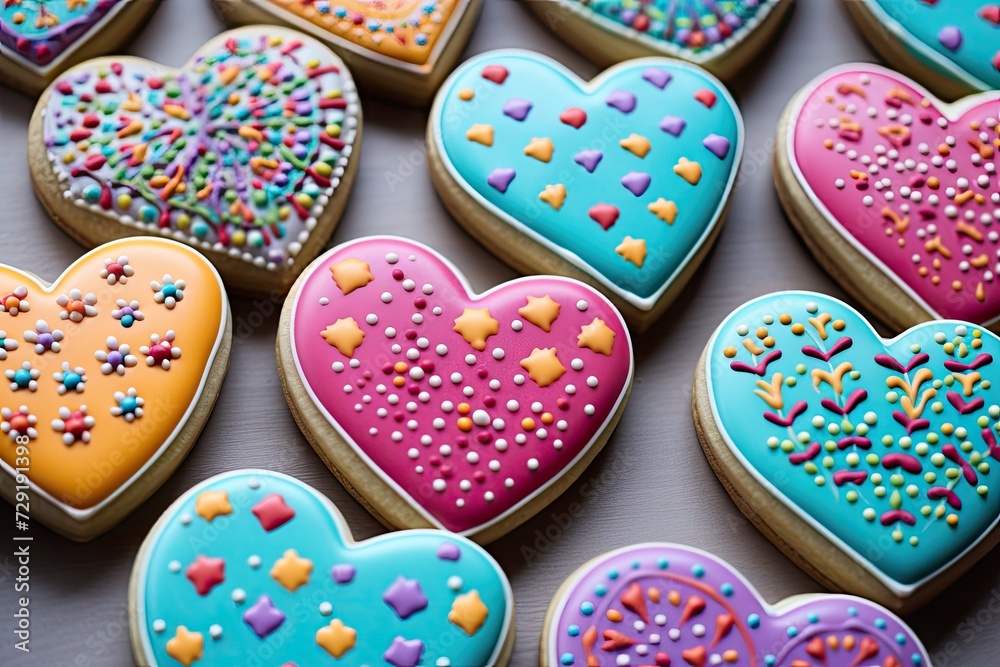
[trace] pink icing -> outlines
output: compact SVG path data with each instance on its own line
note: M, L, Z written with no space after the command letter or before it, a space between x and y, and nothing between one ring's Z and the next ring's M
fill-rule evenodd
M942 104L900 75L872 66L850 66L820 80L805 98L794 125L794 137L790 145L792 156L813 197L824 206L833 226L874 255L937 316L988 324L1000 318L1000 285L996 278L1000 245L1000 191L996 167L1000 136L1000 93L987 93L960 105L963 112L939 110Z
M583 284L560 278L528 278L506 283L481 296L471 296L462 279L445 260L423 246L397 238L374 237L344 244L326 253L309 268L293 307L292 339L303 380L332 423L412 502L447 530L470 533L507 514L564 472L594 441L621 402L632 372L632 352L627 330L618 312L604 297ZM486 309L499 326L480 352L453 328L466 309ZM540 387L520 364L536 349L553 349L565 372L548 386ZM365 335L350 357L326 341L320 332L349 317ZM374 279L344 295L330 268L348 259L366 262ZM518 312L530 297L549 297L561 307L548 333ZM578 337L598 317L615 336L609 356L578 344Z

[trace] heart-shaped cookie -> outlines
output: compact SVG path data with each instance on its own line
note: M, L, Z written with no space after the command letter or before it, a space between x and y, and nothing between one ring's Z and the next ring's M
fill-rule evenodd
M109 243L84 255L51 285L16 268L0 265L0 464L0 492L22 512L75 540L88 540L111 527L156 490L188 453L212 410L228 366L231 334L227 294L217 273L202 255L180 244L163 239L132 239Z
M31 94L39 94L61 71L88 58L118 50L130 39L157 6L159 0L6 0L0 7L0 80Z
M949 99L974 92L1000 89L1000 4L986 0L927 0L908 2L893 0L844 0L848 10L874 49L894 67L908 74Z
M654 543L626 547L601 556L583 566L563 584L549 608L542 636L541 667L640 665L700 667L731 664L749 667L860 667L930 667L930 658L914 632L890 612L864 599L841 595L806 595L793 597L771 607L741 575L725 562L700 550L674 544Z
M819 261L860 301L899 329L930 319L954 318L996 327L1000 318L1000 187L996 165L1000 142L1000 93L986 93L947 106L908 80L877 66L858 64L833 69L812 82L789 104L778 131L774 178L785 210Z
M656 319L682 289L720 232L743 147L743 127L739 111L723 85L702 70L677 61L655 58L632 61L612 68L588 84L547 57L524 51L498 51L475 57L461 66L443 86L432 110L428 131L432 177L446 205L462 225L502 259L525 273L557 273L589 282L609 296L638 331Z
M1000 405L994 384L1000 361L1000 338L977 325L945 320L921 325L891 340L882 339L854 309L832 298L808 292L782 292L750 301L727 318L710 341L699 367L693 404L699 435L708 458L741 509L788 555L824 584L867 596L895 609L913 610L950 583L996 543L1000 498L993 469L999 457Z
M481 10L482 0L393 0L389 2L363 0L214 0L221 18L231 24L273 23L284 24L313 36L326 44L345 60L357 76L364 92L370 91L384 97L422 106L427 105L442 81L453 68L472 34Z
M31 175L40 200L57 223L86 246L129 235L166 235L197 247L215 264L231 289L279 297L324 245L340 217L353 182L361 124L360 109L351 76L334 54L314 39L290 30L260 26L225 32L204 45L179 71L130 57L92 60L64 74L41 97L30 127L29 152Z
M680 3L675 0L524 0L546 26L593 62L605 66L633 58L662 55L698 64L721 78L728 80L749 64L755 62L756 54L774 42L784 17L793 7L795 0L734 0L720 3L712 0L686 0Z
M319 492L293 478L259 469L221 473L189 490L164 513L140 548L130 582L130 631L135 661L141 667L231 667L235 665L275 665L307 667L337 664L406 667L421 665L501 667L507 665L514 638L512 594L504 573L490 555L468 540L439 531L407 531L355 543L337 509Z
M395 237L373 237L344 244L322 255L300 278L283 310L278 342L279 367L290 408L311 444L342 481L383 522L396 527L440 527L488 543L523 522L571 484L604 445L623 411L633 376L633 356L628 331L614 307L596 291L575 281L550 277L518 279L477 296L454 267L427 247Z

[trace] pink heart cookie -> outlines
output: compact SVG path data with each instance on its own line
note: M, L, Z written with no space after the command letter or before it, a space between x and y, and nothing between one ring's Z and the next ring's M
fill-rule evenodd
M819 260L858 299L899 329L930 319L953 318L995 327L1000 319L1000 282L996 278L1000 248L1000 187L995 160L1000 143L1000 93L990 92L946 105L903 76L872 65L858 64L832 69L807 85L788 107L778 134L775 177L781 199L792 221Z
M350 490L385 523L397 527L441 527L487 543L519 524L564 490L603 447L625 406L633 375L633 354L626 324L608 300L583 283L556 277L523 278L476 296L452 264L424 246L400 238L374 237L343 244L317 259L298 281L283 312L278 342L279 366L289 404L308 440Z

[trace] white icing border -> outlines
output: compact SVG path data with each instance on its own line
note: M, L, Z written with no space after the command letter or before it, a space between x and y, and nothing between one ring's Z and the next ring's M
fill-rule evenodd
M780 616L789 615L799 608L818 600L834 600L855 601L866 606L879 608L883 616L887 617L907 629L920 652L925 664L929 667L931 663L925 648L914 629L891 611L874 602L858 596L842 594L803 594L790 596L773 605L764 600L759 591L738 569L716 555L695 547L675 543L657 542L647 542L624 547L598 555L583 565L560 585L565 591L555 609L548 631L548 642L549 650L547 656L551 667L555 667L560 664L557 648L559 636L559 625L570 597L578 588L581 580L588 576L596 569L618 556L642 549L680 549L702 558L728 570L755 598L763 610L771 618L780 620Z
M336 246L319 257L304 271L300 279L303 286L330 257L351 245L372 241L389 241L414 245L442 263L453 274L465 291L468 302L475 302L485 298L499 289L527 282L535 282L538 278L571 284L592 292L595 298L601 299L617 317L628 345L629 361L629 370L622 388L603 422L590 440L573 459L541 486L504 512L484 523L455 534L465 537L485 530L504 520L540 495L572 469L587 455L597 441L602 437L621 406L632 384L634 373L634 353L630 333L622 316L608 299L593 288L573 279L557 276L539 276L523 277L502 283L482 293L475 292L463 273L445 257L429 247L417 241L394 235L380 235L359 238ZM306 378L296 346L295 315L300 307L312 307L312 304L299 305L304 290L300 288L292 304L289 328L290 350L295 362L295 368L311 401L341 438L368 467L371 472L375 474L414 510L435 527L446 530L442 524L414 498L374 462L335 419L315 394Z
M98 33L107 27L107 23L111 22L128 4L135 2L152 2L160 0L121 0L106 14L76 39L61 53L48 64L43 66L37 64L5 46L0 43L0 58L5 58L23 67L39 77L45 77L52 72L61 69L62 63L76 52L85 44L99 37ZM156 11L153 7L149 12Z
M760 0L767 5L739 28L739 37L735 29L730 37L700 52L692 52L672 43L650 37L648 33L635 30L609 18L586 5L580 0L549 0L556 2L560 9L574 14L579 18L594 24L606 32L614 33L620 37L636 42L649 49L673 58L697 64L701 64L722 56L738 47L760 24L764 22L781 2L792 2L792 0Z
M479 13L482 7L481 1L478 7L471 7L474 0L456 0L455 8L445 24L424 65L402 61L343 37L269 0L241 0L252 5L258 10L288 23L295 29L321 41L327 39L338 47L350 52L352 56L369 61L378 65L399 70L407 74L416 75L427 74L436 69L442 52L447 46L457 27L466 17L469 11ZM216 6L220 8L219 0L215 0ZM334 0L330 0L332 5L336 4Z
M888 30L905 48L926 61L932 67L944 70L946 74L972 88L984 91L991 91L994 87L982 81L970 73L958 66L958 64L932 48L905 28L902 24L885 12L875 0L860 0L882 27ZM859 0L847 0L852 3Z
M729 434L720 416L712 383L712 353L723 327L730 322L735 314L759 302L791 295L808 298L821 298L841 306L855 315L866 324L873 337L886 346L891 346L915 331L932 325L942 327L962 325L984 330L984 334L1000 341L999 337L978 325L958 320L942 320L919 324L890 339L882 338L867 319L847 303L822 293L799 290L788 290L764 295L746 302L725 317L708 342L704 370L713 419L730 451L752 477L775 498L877 579L897 597L901 599L907 598L961 560L1000 524L1000 515L973 541L959 554L935 571L913 584L903 584L888 576L873 563L844 542L790 499L758 471L741 452Z
M717 228L729 202L741 165L745 139L745 129L740 109L725 85L710 73L685 61L658 57L648 57L625 61L606 70L590 81L585 81L559 62L542 54L523 49L502 49L486 52L466 61L443 83L436 96L428 122L439 158L454 182L484 210L553 253L584 271L606 289L641 311L650 311L688 266ZM691 71L715 86L732 110L736 126L735 151L729 177L714 213L700 236L672 274L648 297L640 297L616 284L575 254L556 244L491 203L459 174L443 145L442 116L447 97L461 75L482 61L499 59L505 57L525 58L550 68L567 79L570 84L578 87L583 94L590 96L606 81L617 75L621 70L638 68L644 65Z
M73 194L71 176L60 159L46 146L46 158L50 169L60 183L68 185L58 195L71 202L74 207L100 215L115 224L140 230L143 237L158 237L176 240L204 253L221 254L224 258L238 259L257 268L273 272L294 265L303 243L307 243L330 201L340 189L342 178L354 153L362 112L355 82L349 69L340 57L318 39L281 26L253 25L225 31L203 43L184 64L176 68L143 58L128 56L122 57L133 63L145 66L148 72L167 74L190 72L197 59L215 48L223 48L226 40L243 36L250 39L279 33L283 40L311 40L310 47L330 56L330 64L338 68L337 76L341 79L340 92L346 103L340 139L344 144L330 178L330 186L323 188L309 212L309 216L301 221L303 229L296 238L286 238L285 249L288 255L284 265L269 261L264 256L241 250L239 246L201 240L179 228L161 227L157 221L145 223L130 216L103 209L98 203L91 204ZM48 142L46 113L54 102L51 96L38 112L43 125L43 141ZM75 71L94 68L92 59L77 65L62 74L67 75ZM348 191L340 196L350 196Z
M161 456L172 446L174 441L187 424L195 408L200 402L226 333L229 316L229 299L220 275L211 262L196 250L174 241L155 238L133 237L114 241L97 247L73 262L53 281L47 286L43 286L38 278L16 267L3 265L33 283L46 295L52 295L70 271L93 256L103 255L116 257L123 254L114 249L122 245L129 246L137 242L161 244L175 249L179 248L194 255L197 260L204 262L214 276L220 292L221 310L216 339L196 391L187 409L181 417L173 431L137 471L102 501L86 509L73 508L38 486L29 476L29 483L32 492L42 497L78 524L86 521L103 510L134 484L138 483L151 466L158 462ZM0 460L0 470L14 478L17 472L5 461Z
M911 86L932 102L937 110L948 120L949 124L956 123L958 118L972 108L985 102L994 101L1000 106L1000 93L990 91L974 94L951 103L943 102L916 82L897 72L877 65L865 63L849 63L829 69L813 79L800 90L790 103L792 109L785 139L786 154L792 171L799 186L809 199L811 204L826 220L830 227L836 231L857 251L878 268L881 273L890 279L928 314L932 320L941 319L940 315L895 272L851 234L833 215L821 200L804 177L795 154L795 133L801 121L800 116L803 108L809 97L817 92L819 87L839 75L851 73L863 74L867 71L897 80ZM991 327L1000 322L1000 313L995 318L974 326Z
M167 508L147 535L140 547L141 561L137 560L138 575L135 608L143 650L151 667L158 667L147 630L145 595L148 571L154 545L159 542L162 533L167 526L166 518L201 490L220 481L246 475L277 479L296 485L312 495L331 516L341 543L349 551L392 539L401 535L445 537L466 541L465 547L477 552L491 565L503 584L505 601L505 614L501 634L487 667L493 667L507 644L512 627L514 600L511 586L506 574L490 553L476 543L451 533L427 529L415 529L386 533L358 542L354 538L344 517L330 499L308 484L291 476L278 472L261 469L241 469L217 474L192 487L185 492Z

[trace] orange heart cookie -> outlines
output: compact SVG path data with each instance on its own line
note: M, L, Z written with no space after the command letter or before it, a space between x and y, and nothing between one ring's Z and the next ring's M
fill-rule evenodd
M200 253L173 241L149 238L114 241L85 254L52 284L10 266L0 265L0 462L0 492L26 520L35 519L75 540L89 540L110 528L147 497L174 471L195 441L213 407L228 365L231 337L228 298L218 273Z

